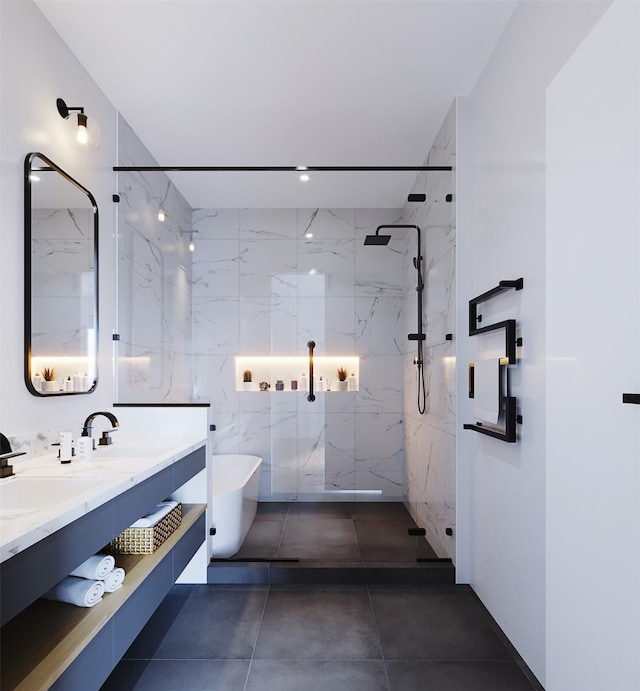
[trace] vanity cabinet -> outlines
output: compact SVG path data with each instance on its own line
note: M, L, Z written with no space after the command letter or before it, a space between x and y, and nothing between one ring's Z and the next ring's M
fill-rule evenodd
M113 593L105 594L102 602L89 609L38 598L87 558L103 549L108 542L203 469L206 464L206 447L202 446L176 462L5 562L1 564L3 625L1 633L2 665L0 687L5 691L14 690L59 689L85 691L99 688L148 620L205 539L205 504L184 504L181 526L152 555L116 555L116 563L127 572L123 587Z

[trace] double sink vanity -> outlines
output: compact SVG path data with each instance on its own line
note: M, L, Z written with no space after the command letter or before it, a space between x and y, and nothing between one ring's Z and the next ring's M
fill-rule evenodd
M8 439L0 434L0 644L2 655L0 686L3 690L71 689L81 691L98 690L188 564L187 579L197 572L205 550L207 435L208 406L196 404L159 404L152 414L146 405L130 404L125 413L139 435L150 429L162 430L163 437L119 438L113 444L104 437L91 455L87 443L94 417L103 415L117 428L115 414L100 412L88 416L79 439L80 453L66 464L71 452L60 436L62 456L52 451L31 458L12 452ZM27 390L46 406L25 408L40 423L46 422L51 399L95 393L98 385L99 301L98 259L99 231L97 203L92 193L42 153L32 151L24 158L24 379ZM117 554L115 564L125 570L124 585L88 609L42 597L88 558L103 551L114 538L168 497L182 502L182 524L151 554ZM43 453L42 443L50 444L50 431L27 442ZM61 117L68 117L67 105L59 98L57 104ZM188 481L203 473L193 484Z
M206 438L193 438L148 440L124 439L95 450L91 461L62 464L53 453L16 464L15 476L0 480L0 580L2 584L0 609L2 662L0 689L77 689L83 691L100 687L205 539L205 504L183 504L182 525L151 555L117 555L116 563L126 571L124 586L90 609L39 598L87 558L103 550L110 541L157 504L172 495L206 467Z

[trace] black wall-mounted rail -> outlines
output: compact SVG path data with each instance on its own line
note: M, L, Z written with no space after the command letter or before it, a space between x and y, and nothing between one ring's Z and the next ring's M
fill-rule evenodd
M469 423L463 424L463 429L475 431L485 435L511 443L517 442L517 423L518 419L517 412L517 402L515 397L508 396L504 398L506 406L505 411L505 426L504 430L500 430L487 426L481 422L471 424Z
M310 402L314 402L316 400L316 396L314 394L314 362L313 362L315 343L312 339L307 344L309 351L309 392L306 399Z
M482 315L478 315L478 306L482 303L502 293L512 289L519 290L523 289L523 277L515 280L506 280L502 281L495 287L469 301L469 335L473 336L501 329L505 329L505 355L509 360L509 364L516 364L516 321L513 319L502 321L481 327L477 326L482 322Z
M516 347L522 345L522 339L516 337L516 319L510 319L479 327L483 316L478 314L478 305L504 292L514 289L519 292L523 287L523 278L512 280L502 280L497 286L474 298L469 301L469 336L476 336L503 329L505 333L505 361L500 363L500 367L517 364ZM501 415L504 419L504 428L500 429L483 422L463 424L463 429L471 430L506 442L513 443L517 442L517 424L522 422L522 418L517 413L517 399L509 394L509 380L507 367L505 379L505 390L500 393L500 401ZM475 398L474 368L470 362L469 369L469 398Z
M402 172L425 171L452 171L452 166L114 166L112 171L119 172L299 172Z
M640 404L640 394L636 393L622 393L622 402L626 404Z

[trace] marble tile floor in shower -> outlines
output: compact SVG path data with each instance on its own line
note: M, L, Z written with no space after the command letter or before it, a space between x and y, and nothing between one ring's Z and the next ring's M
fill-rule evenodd
M451 584L455 581L452 563L436 563L438 556L423 536L410 535L408 530L418 528L403 503L332 502L290 502L261 502L257 514L241 548L230 560L214 560L208 570L208 582L213 584L234 583L318 583L349 584L430 583Z
M175 585L102 687L103 691L327 691L533 691L542 689L469 586L373 586Z

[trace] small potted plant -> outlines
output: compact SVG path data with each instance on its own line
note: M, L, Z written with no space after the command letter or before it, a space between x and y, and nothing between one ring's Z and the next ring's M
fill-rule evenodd
M55 368L44 367L42 371L43 383L43 392L57 392L59 387L58 388L58 383L55 379Z
M341 367L337 369L338 381L338 391L347 391L347 369Z
M247 391L251 390L252 386L252 372L249 370L245 370L243 373L243 389Z

